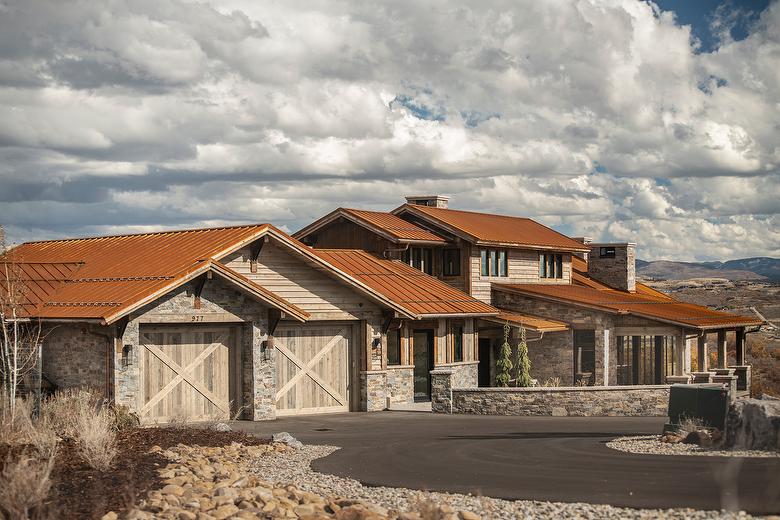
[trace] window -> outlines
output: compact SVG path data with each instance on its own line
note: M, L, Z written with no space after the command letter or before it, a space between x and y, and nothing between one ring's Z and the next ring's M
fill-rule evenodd
M428 274L432 274L432 250L429 248L423 248L415 247L407 250L404 254L404 261L410 265Z
M539 258L539 278L563 278L563 255L556 253L540 253Z
M504 277L508 276L508 256L506 250L489 250L483 249L481 252L481 276L499 276Z
M676 345L676 338L672 336L655 336L645 335L641 336L617 336L617 381L619 385L664 384L667 375L675 375Z
M463 325L457 325L452 328L453 346L453 362L463 362Z
M401 355L400 332L397 328L393 330L389 330L387 334L387 365L401 365Z
M600 258L615 258L616 254L615 251L615 247L600 247L600 251L599 254Z
M442 255L443 259L442 263L443 267L443 276L458 276L461 274L460 269L460 249L444 249Z
M591 385L595 384L595 330L574 330L574 336L573 340L574 348L574 362L575 372L574 376L575 384L582 384Z

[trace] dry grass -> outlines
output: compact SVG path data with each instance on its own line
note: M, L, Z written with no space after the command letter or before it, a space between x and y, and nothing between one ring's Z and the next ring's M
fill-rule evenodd
M558 377L550 377L552 378L548 378L542 382L540 386L543 387L560 387L561 385L561 379Z
M41 519L47 517L44 508L44 503L51 487L50 475L54 466L54 453L42 459L22 455L18 460L14 461L9 458L6 462L0 475L0 517L12 519Z
M75 423L77 430L76 438L82 455L90 466L98 470L104 471L110 468L117 453L116 444L116 433L114 427L114 421L111 413L106 407L99 410L92 410L85 408L77 414Z

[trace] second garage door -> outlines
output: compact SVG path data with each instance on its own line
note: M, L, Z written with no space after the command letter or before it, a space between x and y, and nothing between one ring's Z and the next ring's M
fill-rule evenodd
M351 324L311 323L310 324L291 326L279 326L274 334L277 353L276 363L277 385L276 402L278 416L313 413L343 412L349 411L350 395L350 368L353 327Z

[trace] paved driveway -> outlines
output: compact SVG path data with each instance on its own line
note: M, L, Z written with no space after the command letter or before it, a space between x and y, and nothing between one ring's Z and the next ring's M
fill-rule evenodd
M453 416L414 412L380 412L313 416L280 419L269 422L240 422L236 427L262 436L286 430L306 443L335 445L344 448L313 464L317 471L355 478L365 484L478 494L500 498L572 502L606 503L618 506L658 508L689 507L704 509L738 508L757 513L780 512L780 459L742 459L692 456L682 457L633 455L609 449L604 443L617 436L660 433L664 419L652 418L606 418Z

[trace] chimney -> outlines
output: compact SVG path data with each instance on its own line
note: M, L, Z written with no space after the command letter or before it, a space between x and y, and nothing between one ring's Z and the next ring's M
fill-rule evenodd
M0 224L0 254L4 253L6 249L5 234L3 225Z
M616 289L632 292L636 291L636 243L590 243L591 250L588 254L588 276Z
M573 240L580 242L584 245L590 245L593 241L592 237L588 237L582 236L584 237L572 237ZM584 252L575 252L574 255L586 261L588 260L588 253Z
M449 197L440 195L422 195L420 196L406 196L405 198L408 204L415 205L429 206L434 207L447 209L448 205Z

